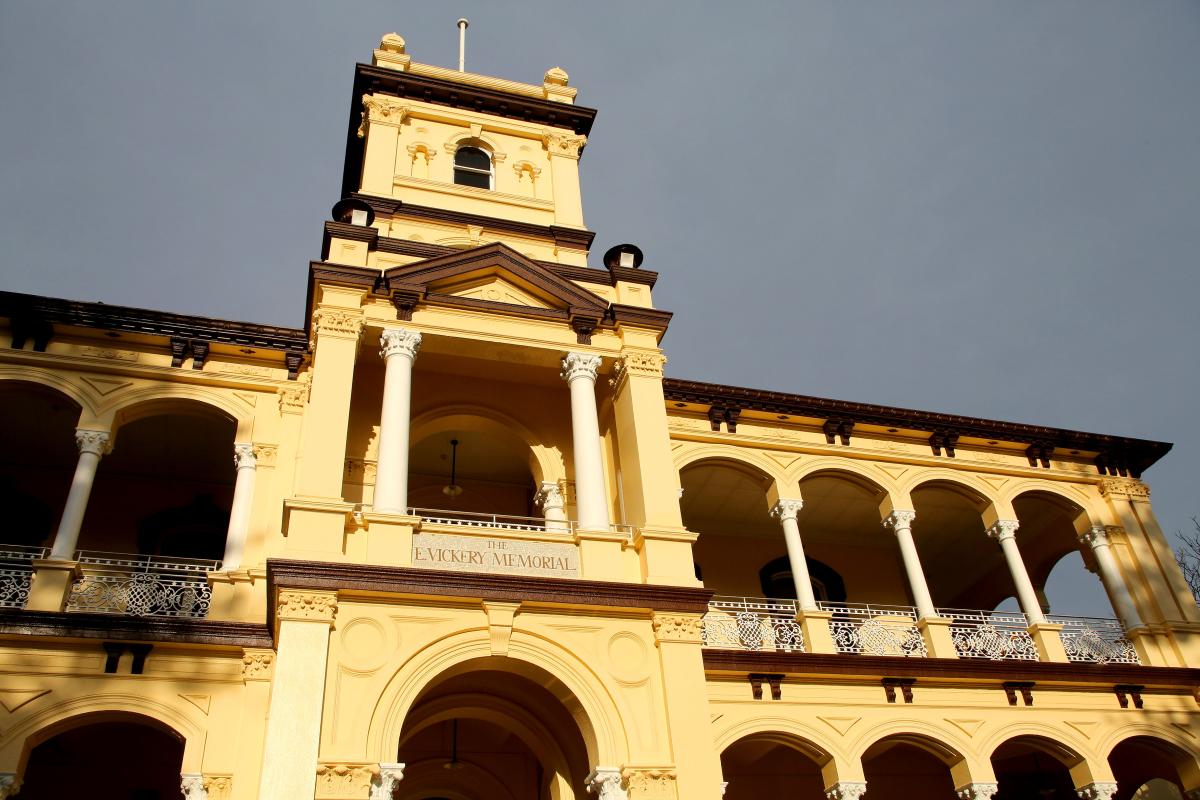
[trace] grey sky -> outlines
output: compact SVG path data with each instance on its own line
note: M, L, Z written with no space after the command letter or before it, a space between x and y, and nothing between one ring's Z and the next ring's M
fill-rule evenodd
M13 290L279 324L301 324L307 262L319 256L321 225L337 198L353 69L388 30L402 33L416 61L454 66L457 16L470 17L468 69L536 83L548 66L563 65L585 104L601 110L582 164L586 222L597 232L596 257L610 244L632 240L646 251L646 266L662 273L655 301L677 314L665 343L673 376L1168 440L1177 448L1147 475L1164 529L1180 530L1198 513L1200 289L1194 258L1200 247L1200 4L1193 2L1006 2L570 3L17 2L0 1L0 286ZM1094 577L1075 575L1062 591L1067 603L1098 596Z

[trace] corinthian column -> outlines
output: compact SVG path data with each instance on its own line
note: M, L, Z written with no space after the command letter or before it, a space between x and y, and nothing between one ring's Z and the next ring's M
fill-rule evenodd
M107 431L76 429L75 438L79 451L77 465L50 555L51 559L68 560L73 559L77 546L83 520L101 456L110 450L110 435Z
M412 370L422 339L420 332L400 328L393 328L384 331L381 337L381 357L385 359L385 379L378 448L376 480L373 503L374 510L402 514L407 512L408 465Z
M936 616L936 612L913 538L911 528L916 516L915 510L894 510L882 522L883 526L892 529L896 537L915 605L921 618Z
M564 496L557 482L543 482L534 499L535 504L543 511L547 530L554 530L565 531L569 529L565 507Z
M797 520L797 515L804 503L798 499L779 499L770 510L770 517L780 520L799 607L801 611L814 611L818 609L808 569Z
M236 478L223 562L223 570L233 570L239 567L242 559L250 524L257 463L253 443L234 443L234 459L236 470Z
M1018 520L997 520L988 531L988 535L999 542L1011 574L1020 605L1031 625L1044 625L1046 621L1035 590L1027 571L1015 540L1015 534L1019 527Z
M1080 541L1090 546L1095 558L1101 580L1125 629L1141 626L1141 621L1111 549L1111 543L1106 529L1102 526L1095 526L1079 535Z
M580 530L608 530L610 526L605 487L602 455L595 392L595 382L602 359L598 356L572 352L563 357L561 374L570 388L576 495Z

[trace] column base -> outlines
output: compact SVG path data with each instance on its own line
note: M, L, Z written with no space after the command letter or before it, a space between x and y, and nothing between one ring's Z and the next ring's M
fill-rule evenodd
M838 651L833 639L830 626L833 612L816 610L802 610L797 615L797 619L800 624L804 639L805 653L836 654Z
M639 529L633 538L633 546L640 556L643 580L647 584L670 585L697 587L703 584L696 578L692 546L699 535L682 528L660 528L656 529Z
M626 568L624 551L629 542L624 534L608 530L576 530L575 541L579 550L580 576L587 580L622 582L636 582L640 576L632 576Z
M329 561L346 561L347 527L353 520L354 505L337 498L295 497L284 501L283 535L285 539L284 553L290 557Z
M940 617L924 617L917 620L916 626L923 638L930 657L956 659L960 657L954 644L951 633L952 619Z
M208 573L207 580L212 590L212 594L207 618L237 621L259 621L265 618L267 609L266 592L266 569L243 569Z
M1039 654L1039 660L1046 662L1061 663L1070 663L1061 639L1061 632L1065 626L1060 624L1046 623L1033 623L1028 629Z
M76 560L36 559L32 562L33 572L29 597L25 607L29 610L60 612L64 611L69 598L71 589L76 580L82 573Z
M368 563L389 566L406 567L412 565L412 540L414 529L418 527L421 521L420 517L404 514L379 511L363 512L363 518L366 523L366 553Z

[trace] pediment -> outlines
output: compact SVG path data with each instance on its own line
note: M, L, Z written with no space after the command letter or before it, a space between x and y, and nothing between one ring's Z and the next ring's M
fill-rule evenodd
M385 278L390 286L403 286L420 290L426 299L457 298L516 307L564 312L570 317L585 316L601 320L609 305L604 299L555 274L545 267L500 242L486 245L392 268L385 272Z

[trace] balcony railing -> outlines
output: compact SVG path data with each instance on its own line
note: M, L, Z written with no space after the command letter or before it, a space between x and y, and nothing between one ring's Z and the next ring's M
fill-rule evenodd
M1047 621L1064 626L1061 635L1063 645L1069 659L1075 662L1139 664L1136 650L1127 637L1119 621L1114 619L1070 616L1050 616Z
M899 606L820 602L819 609L833 613L830 623L831 634L838 652L911 657L922 657L928 655L925 641L916 625L917 611L914 607Z
M703 643L705 647L760 651L804 652L803 635L797 619L797 608L795 600L731 597L714 597L703 620Z
M805 652L805 644L798 618L797 601L786 599L716 596L703 620L703 645L710 648L754 651ZM910 657L929 657L927 644L918 625L918 609L908 606L820 602L819 609L830 614L829 629L838 653ZM1023 613L941 608L935 610L938 618L950 620L950 637L959 659L1037 661L1041 658ZM1048 620L1063 627L1060 639L1071 662L1140 664L1135 648L1116 619L1056 616Z
M211 600L211 589L206 578L207 573L221 569L221 561L88 551L79 551L76 556L82 575L73 583L66 607L66 611L117 614L131 616L156 616L198 618L206 616Z
M418 508L409 508L409 515L421 517L424 522L435 524L468 528L486 528L547 534L557 534L570 539L579 528L578 523L571 520L547 520L541 517L529 517L438 509ZM632 540L633 530L631 525L611 524L610 530Z
M12 545L0 545L0 608L24 608L29 598L33 573L32 561L46 557L47 548Z

